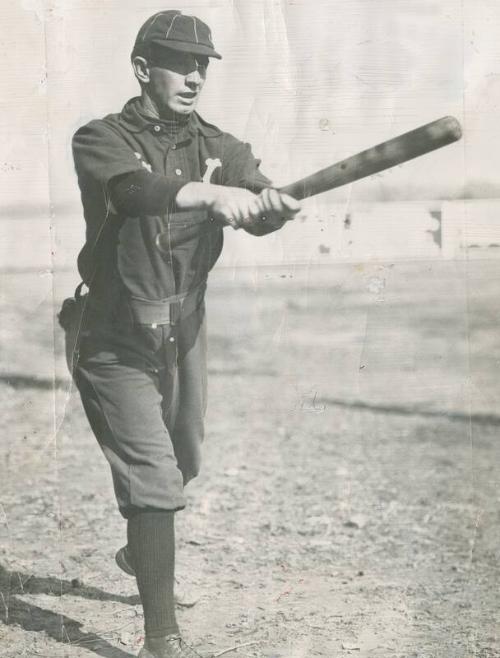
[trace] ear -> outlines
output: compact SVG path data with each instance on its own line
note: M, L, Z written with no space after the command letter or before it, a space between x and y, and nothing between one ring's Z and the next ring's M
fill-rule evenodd
M135 56L132 60L132 64L134 71L136 77L140 83L145 84L150 83L150 69L149 65L147 61L144 57L139 56Z

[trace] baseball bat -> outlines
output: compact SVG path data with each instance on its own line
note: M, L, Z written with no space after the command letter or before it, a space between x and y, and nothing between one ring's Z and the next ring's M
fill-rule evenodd
M299 200L330 190L380 172L455 142L462 138L462 130L459 121L451 116L447 116L379 144L323 169L313 174L286 186L279 188L279 191L287 194Z

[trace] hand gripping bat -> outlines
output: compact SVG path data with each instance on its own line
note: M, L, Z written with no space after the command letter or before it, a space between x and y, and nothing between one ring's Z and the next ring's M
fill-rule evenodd
M450 144L459 140L462 136L462 130L459 121L453 117L449 116L442 118L372 147L348 158L316 172L309 176L278 189L287 194L299 200L330 190L380 172Z
M278 189L282 192L300 200L331 190L363 178L370 176L458 141L462 136L461 125L455 117L447 116L379 144L314 173L309 176ZM194 218L192 212L187 219L182 213L178 219L171 218L172 223L186 227L207 221L206 214L199 211ZM164 234L160 234L157 243L160 250L164 251L160 243Z

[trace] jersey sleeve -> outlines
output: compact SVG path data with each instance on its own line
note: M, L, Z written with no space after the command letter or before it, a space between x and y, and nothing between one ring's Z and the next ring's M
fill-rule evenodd
M93 121L79 129L74 135L72 143L73 155L76 171L79 179L90 180L106 188L110 180L117 176L141 170L142 166L129 145L110 127L106 125L102 120Z
M115 207L124 212L135 214L158 214L174 203L176 195L181 187L186 184L185 180L147 171L129 144L114 130L103 121L96 120L79 129L74 136L72 144L74 161L80 187L86 188L90 185L103 189Z
M263 174L259 168L261 161L253 155L252 150L249 144L242 142L229 134L225 134L224 139L222 177L222 184L227 186L244 187L256 193L258 193L268 187L273 187L270 179Z
M153 215L163 214L170 201L174 199L181 188L186 184L185 180L178 178L172 181L163 175L143 170L131 172L126 174L113 177L109 183L109 195L115 209L129 216L134 216L142 214Z

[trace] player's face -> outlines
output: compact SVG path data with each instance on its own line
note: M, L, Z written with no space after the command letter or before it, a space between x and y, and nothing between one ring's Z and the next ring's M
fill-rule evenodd
M208 62L208 57L172 51L165 55L156 54L149 63L150 71L149 91L160 111L172 111L178 114L190 114L196 107L206 78Z

